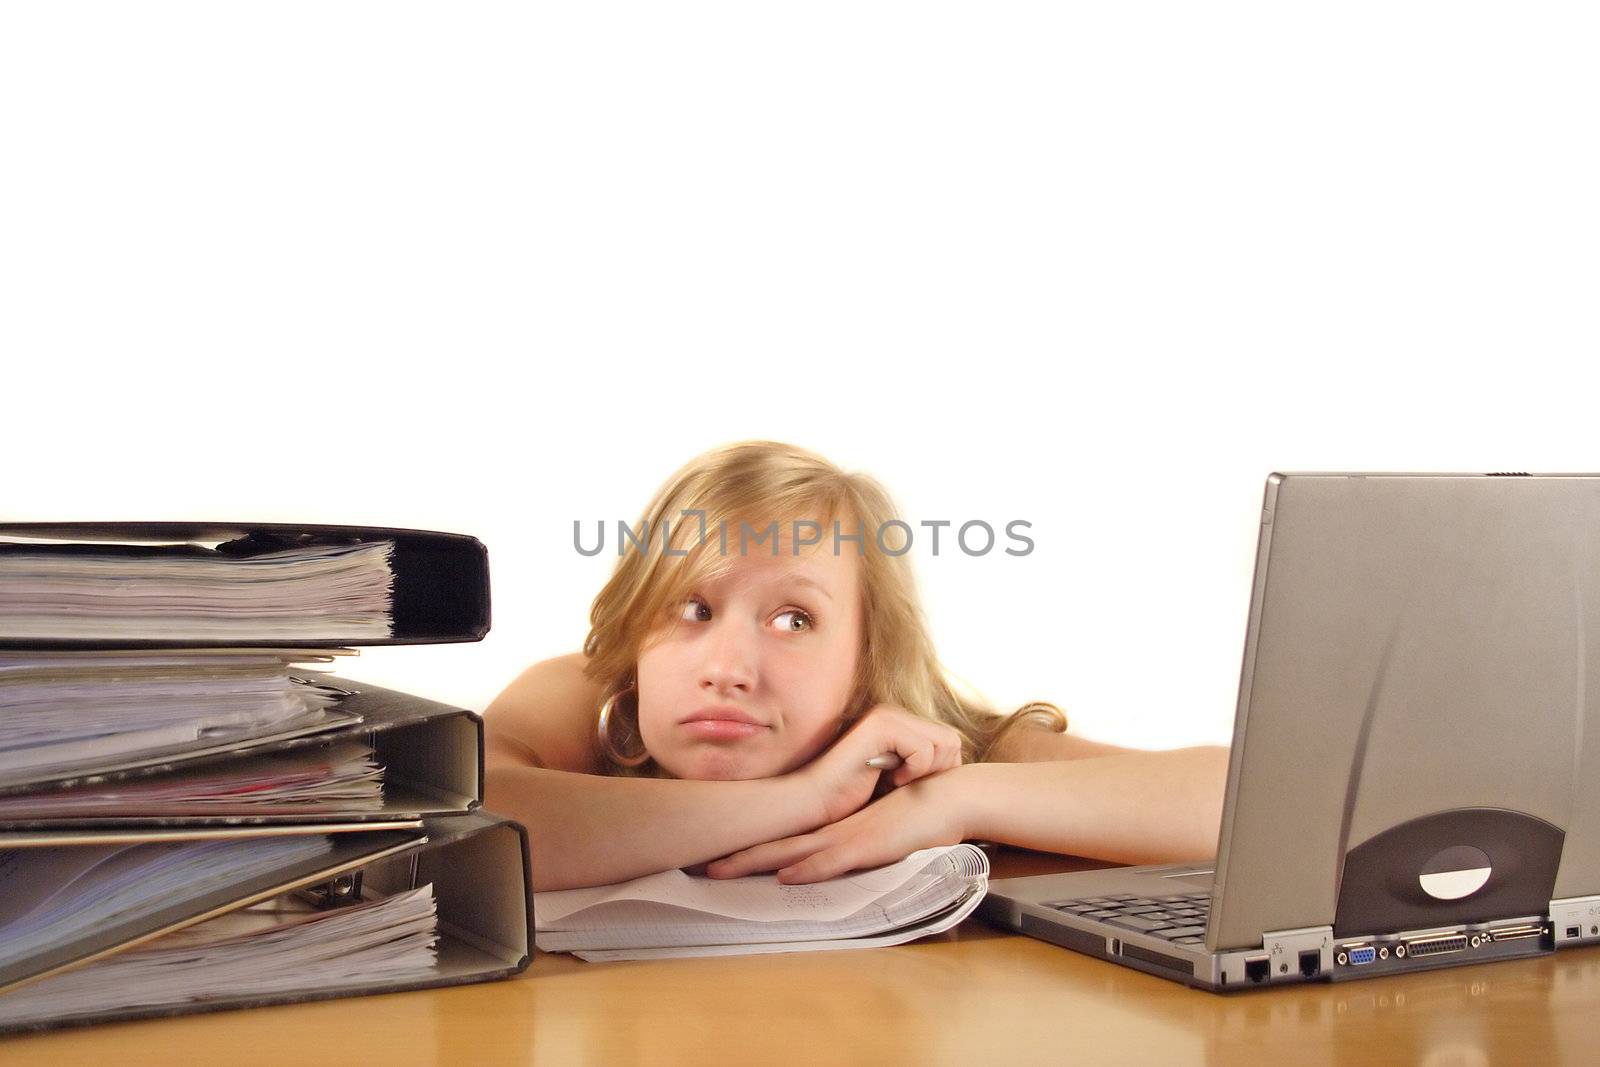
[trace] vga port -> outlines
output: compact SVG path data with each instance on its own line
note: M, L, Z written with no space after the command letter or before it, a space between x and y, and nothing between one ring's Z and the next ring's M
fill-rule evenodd
M1370 964L1374 961L1376 953L1375 948L1369 945L1352 948L1348 950L1349 964L1354 965Z

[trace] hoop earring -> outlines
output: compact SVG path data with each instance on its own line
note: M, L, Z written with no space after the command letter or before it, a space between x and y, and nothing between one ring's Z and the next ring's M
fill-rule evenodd
M631 685L609 696L600 707L597 722L597 737L602 752L609 758L621 766L632 768L640 766L652 757L643 747L642 735L640 739L641 749L639 754L626 756L618 752L612 744L608 728L611 716L616 700L621 696L635 689L636 685Z

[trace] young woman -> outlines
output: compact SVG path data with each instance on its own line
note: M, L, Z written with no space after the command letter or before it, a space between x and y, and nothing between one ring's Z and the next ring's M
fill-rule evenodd
M923 621L903 532L887 493L870 477L845 472L810 451L772 441L749 441L718 448L691 461L660 489L625 546L613 575L594 601L584 651L534 664L486 710L486 807L524 822L533 843L534 888L539 891L611 883L670 868L699 867L712 878L772 871L785 883L810 882L896 861L918 849L976 839L1131 863L1203 859L1215 850L1228 750L1211 746L1162 751L1129 750L1074 737L1059 708L1035 702L1004 716L954 691L939 662Z

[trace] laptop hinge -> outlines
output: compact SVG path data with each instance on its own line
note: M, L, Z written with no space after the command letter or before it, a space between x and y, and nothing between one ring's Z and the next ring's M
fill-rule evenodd
M1557 947L1575 945L1580 943L1600 941L1600 896L1586 896L1550 901L1549 913L1554 930L1554 939Z

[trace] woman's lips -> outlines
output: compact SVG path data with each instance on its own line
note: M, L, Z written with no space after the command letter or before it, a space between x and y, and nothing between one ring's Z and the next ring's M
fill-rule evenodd
M680 725L694 737L712 740L735 740L749 737L766 730L765 726L728 720L705 719L684 723Z

